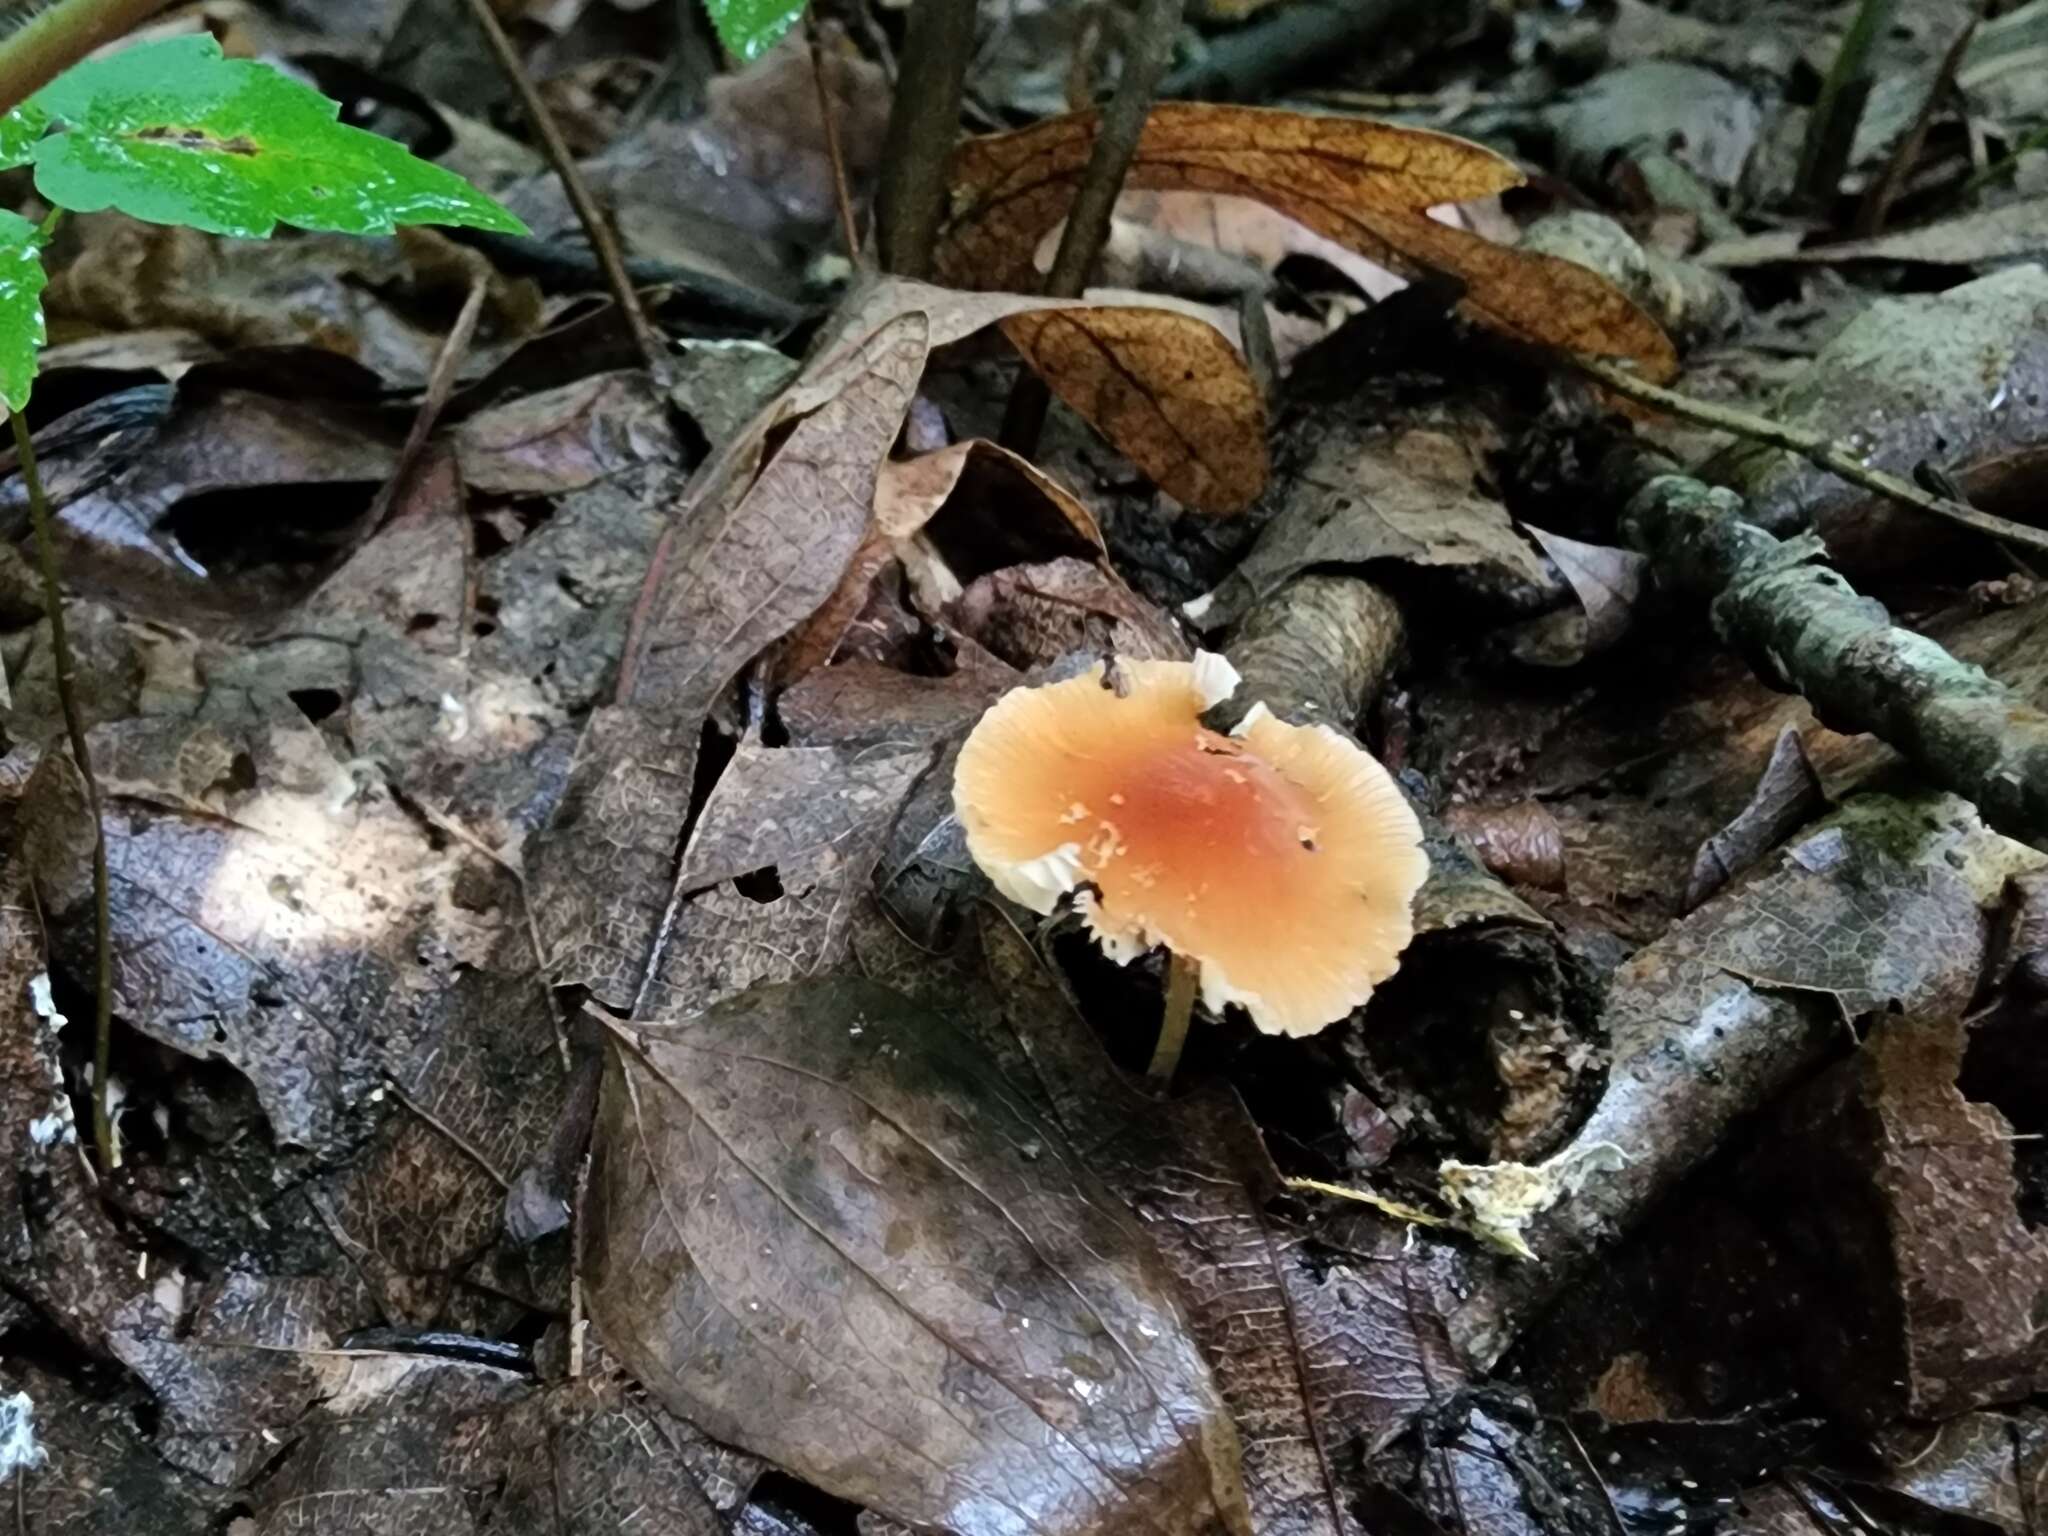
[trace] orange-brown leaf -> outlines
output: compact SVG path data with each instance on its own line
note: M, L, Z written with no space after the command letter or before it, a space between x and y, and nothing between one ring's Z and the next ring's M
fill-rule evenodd
M1522 181L1512 163L1479 145L1449 135L1358 118L1321 116L1260 109L1173 102L1153 109L1125 184L1132 189L1193 190L1253 197L1331 240L1398 270L1447 273L1465 283L1465 311L1479 323L1541 346L1635 359L1647 377L1666 378L1676 371L1675 353L1658 325L1602 277L1568 262L1492 243L1426 218L1427 207L1490 195ZM1063 219L1091 154L1099 117L1091 111L1055 118L1020 131L970 140L956 151L949 171L954 203L935 258L941 280L965 287L1028 287L1034 279L1030 260L1040 240Z
M1236 349L1211 325L1171 309L1105 305L1055 308L1013 315L1001 322L1004 334L1048 385L1167 492L1190 507L1212 513L1235 513L1247 507L1265 486L1269 468L1264 401Z
M1444 134L1350 117L1319 116L1257 108L1167 102L1155 108L1146 122L1126 185L1131 188L1191 189L1251 196L1294 214L1295 207L1403 211L1489 195L1522 182L1513 163L1477 144ZM1100 114L1092 111L1052 118L1024 130L966 140L948 167L954 210L942 234L937 261L942 280L976 288L1030 286L1032 252L1040 238L1063 219L1091 155Z

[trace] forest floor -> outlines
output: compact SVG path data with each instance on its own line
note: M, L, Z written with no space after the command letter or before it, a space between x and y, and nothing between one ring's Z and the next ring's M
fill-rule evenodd
M614 232L642 314L624 308L466 0L198 0L144 32L212 31L506 201L532 234L230 240L100 212L67 219L50 251L49 343L28 418L54 509L111 874L112 1168L93 1148L94 846L11 457L0 490L0 833L0 1531L138 1536L716 1536L1246 1536L2039 1534L2047 1490L2048 785L2048 0L1190 0L1084 298L1040 297L1064 215L1091 182L1096 100L1138 76L1158 6L980 0L957 148L889 136L936 95L891 0L839 0L748 64L728 55L692 0L498 0L521 65ZM1234 704L1352 733L1419 809L1430 863L1399 970L1350 1016L1297 1038L1202 1008L1170 1085L1148 1074L1168 971L1161 952L1113 964L1067 903L1040 917L991 888L954 813L953 767L969 729L1008 690L1208 650L1243 674ZM6 172L7 206L43 216L27 172ZM898 223L925 179L937 227Z

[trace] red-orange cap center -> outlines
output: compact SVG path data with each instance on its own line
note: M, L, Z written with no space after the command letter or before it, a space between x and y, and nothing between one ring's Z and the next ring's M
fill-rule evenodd
M1187 872L1228 872L1270 860L1274 874L1312 848L1316 836L1314 805L1304 792L1234 740L1200 728L1187 737L1144 754L1128 778L1123 805L1107 810L1102 819L1114 823L1124 842Z

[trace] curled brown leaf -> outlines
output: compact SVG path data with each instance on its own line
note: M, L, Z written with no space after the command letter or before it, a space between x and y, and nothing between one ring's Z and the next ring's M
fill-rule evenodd
M1214 513L1240 512L1257 497L1269 473L1265 402L1238 352L1216 328L1172 309L1087 305L1015 315L1002 322L1004 334L1048 385L1172 496L1191 507Z
M1651 378L1667 378L1677 371L1673 347L1656 322L1602 276L1567 261L1494 243L1427 218L1429 206L1487 196L1522 182L1514 164L1480 145L1440 133L1363 119L1173 102L1153 109L1125 185L1133 189L1192 190L1254 197L1326 238L1399 271L1445 273L1463 284L1463 307L1473 320L1517 339L1566 351L1631 358ZM1093 147L1099 115L1088 112L1054 118L1019 131L970 140L956 151L950 171L954 211L941 236L935 267L943 280L968 287L1022 287L1032 282L1032 254L1041 238L1064 217Z

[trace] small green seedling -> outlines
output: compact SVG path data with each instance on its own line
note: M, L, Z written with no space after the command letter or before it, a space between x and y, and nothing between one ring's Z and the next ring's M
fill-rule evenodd
M721 45L742 62L755 61L776 44L802 16L807 0L704 0Z
M139 45L73 67L0 121L0 168L32 165L37 191L57 209L86 213L112 208L140 219L242 238L264 238L281 223L304 229L373 235L416 224L461 225L505 233L526 232L514 215L458 177L378 135L340 124L338 104L264 64L225 58L214 38L198 35ZM0 399L18 411L28 400L42 338L40 230L15 214L0 212Z
M114 209L143 220L243 238L267 238L280 223L310 230L372 235L418 224L461 225L510 234L526 233L519 219L459 177L415 157L393 141L339 123L339 105L263 64L226 59L214 39L201 35L138 45L76 65L0 119L0 168L31 166L37 190L56 210L43 225L0 210L0 385L27 494L43 579L61 708L96 830L104 826L75 687L49 515L21 410L29 403L44 335L42 246L60 213ZM92 1127L100 1166L108 1171L119 1161L108 1106L112 989L109 878L103 830L93 851L97 985Z

